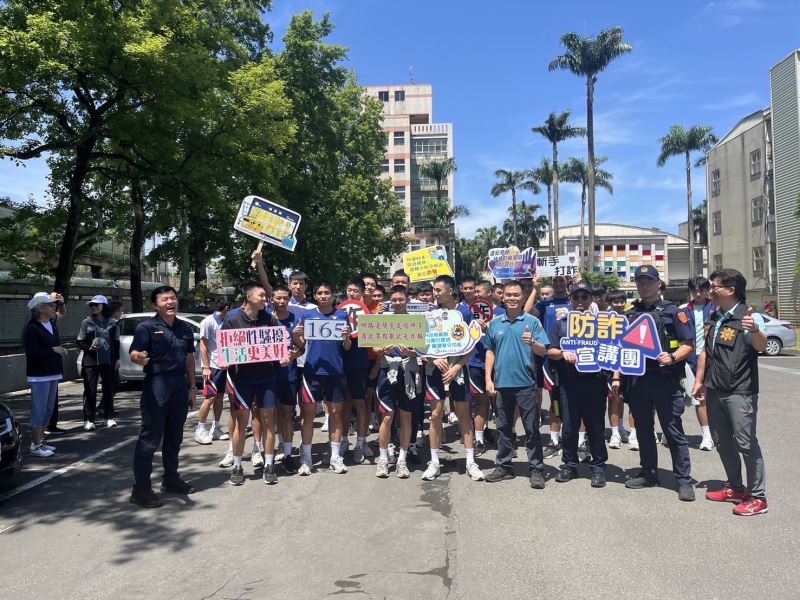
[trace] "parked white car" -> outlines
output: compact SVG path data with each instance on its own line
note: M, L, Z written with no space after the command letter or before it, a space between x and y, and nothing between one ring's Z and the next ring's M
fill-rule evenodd
M797 343L797 335L794 326L791 322L774 318L762 314L765 324L765 330L768 340L766 349L764 354L768 356L775 356L779 355L784 347L794 348Z

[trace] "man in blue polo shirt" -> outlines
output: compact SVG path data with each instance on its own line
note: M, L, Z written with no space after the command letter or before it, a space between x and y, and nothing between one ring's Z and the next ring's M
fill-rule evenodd
M539 319L523 311L522 300L522 287L519 281L510 281L505 284L503 297L506 313L492 320L485 338L486 352L485 374L486 392L490 395L497 393L496 407L497 411L496 426L498 433L498 449L495 469L485 477L487 482L496 482L516 477L511 462L514 452L511 442L515 408L519 406L525 431L530 474L530 486L535 489L545 488L544 468L542 452L533 355L544 356L548 339Z

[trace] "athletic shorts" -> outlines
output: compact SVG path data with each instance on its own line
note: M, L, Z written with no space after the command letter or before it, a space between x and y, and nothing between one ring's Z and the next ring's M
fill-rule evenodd
M341 403L345 402L347 390L347 385L345 375L340 375L324 376L305 373L302 381L301 396L301 404L310 404L322 401L326 401L334 403Z
M280 405L289 406L294 407L297 403L298 385L298 381L278 381L277 385L278 401Z
M412 412L415 403L421 399L417 396L410 398L407 396L404 384L404 373L401 368L398 372L398 379L394 384L390 382L386 374L385 370L381 369L378 376L378 385L376 390L378 401L378 408L382 414L393 412L398 409L403 411Z
M219 394L223 394L226 390L227 370L221 369L212 369L210 379L204 384L204 398L212 398Z
M228 373L227 382L227 393L228 393L232 410L251 410L254 408L263 408L267 409L274 408L277 404L278 395L277 388L277 380L274 378L266 380L241 380L235 381Z
M428 375L426 371L425 382L425 396L429 403L432 404L437 401L444 401L447 397L442 378L442 373L438 368L434 368L433 373ZM457 382L458 377L449 383L449 390L450 398L456 402L462 402L466 401L466 386L462 383Z
M361 400L365 399L369 376L369 369L349 369L345 371L345 377L350 399Z
M485 393L485 367L469 366L467 371L467 375L469 384L470 392L474 397Z
M374 378L369 378L369 375L374 367L376 361L375 359L369 360L369 364L367 376L367 389L373 389L377 388L378 383L379 375Z

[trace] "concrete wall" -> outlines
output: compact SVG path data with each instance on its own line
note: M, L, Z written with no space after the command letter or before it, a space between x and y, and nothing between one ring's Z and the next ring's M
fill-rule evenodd
M24 354L14 354L0 357L0 394L27 389L29 387L26 376L26 358ZM64 360L64 380L74 380L80 378L76 364L79 351L76 347L68 351L68 355Z

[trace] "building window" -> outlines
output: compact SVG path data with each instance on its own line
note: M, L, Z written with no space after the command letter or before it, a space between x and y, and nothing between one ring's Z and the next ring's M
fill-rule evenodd
M394 173L396 174L405 173L406 171L405 164L405 160L403 159L395 159L394 162Z
M398 199L402 201L405 201L406 195L406 190L405 186L395 186L394 189L395 194Z
M750 153L750 177L751 181L760 178L761 174L761 149L757 149Z
M397 102L404 101L405 99L405 91L401 90L394 92L394 100Z
M713 256L713 271L718 271L722 270L723 266L723 263L722 254L717 254Z
M412 241L409 247L409 250L412 251L420 250L421 249L421 245L420 240L414 240L416 241Z
M417 161L435 158L447 158L447 138L428 138L418 139L416 138L412 140L412 155Z
M751 225L754 226L760 225L763 223L764 215L764 202L762 197L758 197L751 200Z
M381 173L389 173L390 169L390 163L389 159L383 159L381 165Z
M753 247L752 252L752 256L753 276L763 276L765 271L764 267L765 263L765 249L762 245L757 247Z
M720 171L717 169L712 172L712 196L717 197L720 193L721 188L720 175Z
M397 146L404 146L405 144L405 132L394 132L394 145Z
M378 94L378 98L380 101L387 102L389 101L389 92L387 91L379 91Z
M712 216L713 220L712 221L712 235L721 235L721 211L715 211Z
M412 172L413 184L422 188L431 188L435 187L435 182L433 178L425 177L420 175L420 166L417 164L412 164ZM447 181L443 179L442 183L443 189L446 189Z

